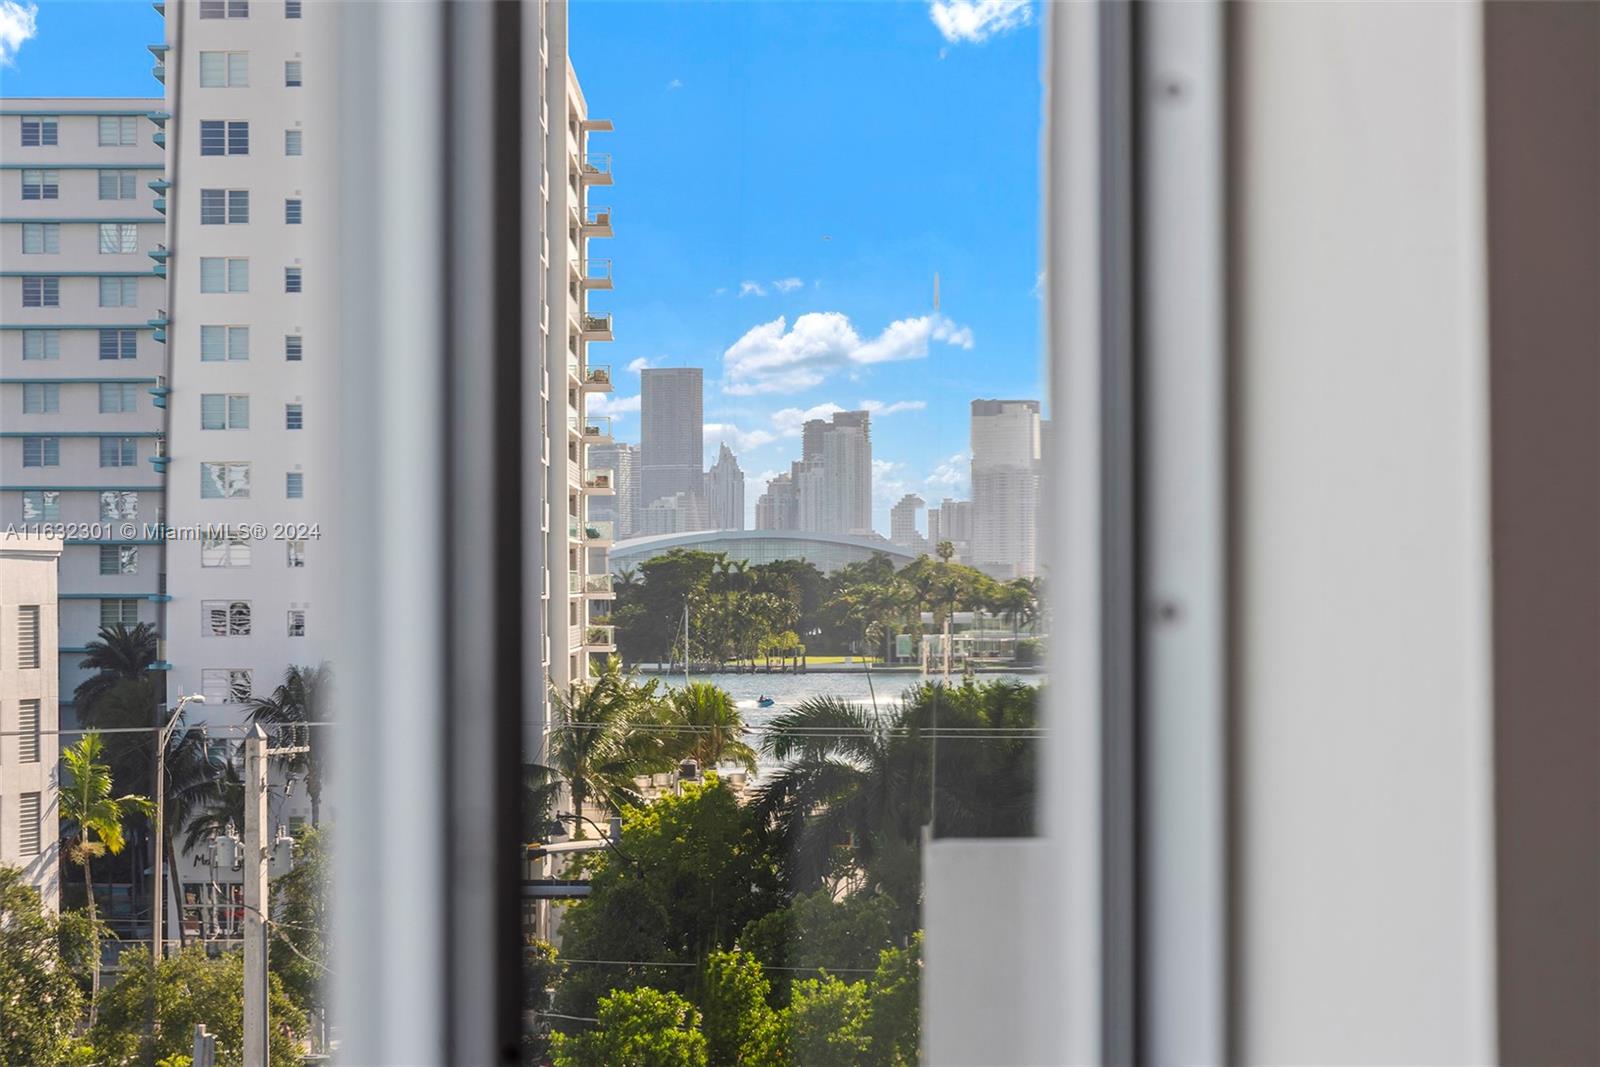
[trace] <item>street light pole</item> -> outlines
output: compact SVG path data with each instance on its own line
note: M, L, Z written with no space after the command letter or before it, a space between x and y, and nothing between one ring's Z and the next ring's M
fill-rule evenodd
M155 854L153 865L152 928L152 965L164 957L163 925L165 914L165 905L163 879L165 858L164 809L165 775L165 760L168 742L174 727L181 717L186 706L190 703L205 704L204 694L195 694L180 697L175 710L169 720L158 730L154 792L154 802L156 811Z

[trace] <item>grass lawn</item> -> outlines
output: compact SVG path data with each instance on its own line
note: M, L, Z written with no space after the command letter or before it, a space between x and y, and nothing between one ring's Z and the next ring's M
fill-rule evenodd
M871 656L816 655L807 655L806 660L807 664L822 665L852 663L869 663L877 664L883 662L881 657Z

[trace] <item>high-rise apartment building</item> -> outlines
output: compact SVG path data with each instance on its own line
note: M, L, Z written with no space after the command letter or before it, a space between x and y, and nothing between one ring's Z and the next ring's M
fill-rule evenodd
M927 515L928 539L931 551L936 552L941 542L950 541L956 562L969 562L972 531L972 502L944 498L938 508L930 508Z
M34 531L76 528L60 555L59 604L59 692L68 699L85 674L78 666L84 648L105 624L161 623L164 566L162 540L146 527L160 523L163 477L157 455L161 436L165 329L166 220L161 213L163 106L161 99L10 99L0 115L0 183L4 329L0 331L0 525L17 524Z
M971 426L973 517L971 563L999 578L1030 577L1036 575L1041 461L1040 403L1035 400L978 400L971 402Z
M906 493L890 510L890 541L895 544L921 551L926 548L927 542L918 529L918 521L919 513L926 503L922 498L914 493Z
M633 444L619 442L608 445L597 445L589 447L589 465L592 472L610 471L613 496L595 495L588 501L590 519L614 522L616 539L623 540L637 535L641 527L639 500L639 472L640 446Z
M703 493L703 372L700 367L681 368L648 368L641 371L641 510L658 499L680 493Z
M793 470L798 501L798 528L808 531L842 533L864 536L873 534L871 510L872 460L869 413L865 411L835 411L830 421L809 420L803 428L803 459Z
M785 472L768 480L766 490L757 500L755 516L755 529L760 530L786 530L799 529L798 518L798 498L793 472Z
M714 528L721 530L745 530L745 475L727 444L722 442L716 462L705 474L705 496L707 503L709 521Z
M26 881L39 890L43 906L55 911L59 898L59 812L56 770L58 759L58 570L62 549L61 537L25 535L0 530L0 864L20 868Z

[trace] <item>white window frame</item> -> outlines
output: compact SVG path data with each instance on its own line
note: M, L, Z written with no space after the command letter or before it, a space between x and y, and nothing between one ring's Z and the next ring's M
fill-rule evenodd
M248 461L205 461L200 464L201 484L201 499L249 499L251 494L252 464ZM207 493L207 486L215 487L216 493Z
M201 692L206 696L208 704L239 704L247 702L253 695L253 671L248 668L203 668L201 672Z
M23 350L22 357L24 361L52 361L60 359L60 331L53 329L31 329L23 331Z
M240 88L249 86L249 51L216 51L208 50L200 52L200 87L205 88ZM212 61L221 63L221 80L208 81L206 66L208 57L217 57Z
M247 637L253 634L253 606L251 601L239 599L202 600L202 637L220 638Z
M22 237L22 253L26 255L52 255L60 253L60 224L52 222L24 222L21 229Z
M59 144L59 116L22 116L20 124L21 147L53 147ZM34 134L30 144L30 130Z
M102 222L98 228L98 246L100 254L125 255L136 254L138 250L138 229L135 223L124 223Z
M206 393L201 395L201 429L222 431L231 430L249 430L250 396L244 393ZM220 402L221 408L220 424L210 424L207 411L208 405L214 405Z
M230 531L220 535L203 534L201 541L201 567L206 568L237 568L252 566L252 544L249 537Z
M121 116L103 115L98 117L97 142L99 147L129 147L138 145L138 130L139 116L125 115Z
M130 490L102 490L99 495L99 513L101 522L111 522L130 521L137 518L139 506L139 492Z

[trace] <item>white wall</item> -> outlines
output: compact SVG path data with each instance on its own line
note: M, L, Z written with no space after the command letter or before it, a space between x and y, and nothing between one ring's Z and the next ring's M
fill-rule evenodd
M1237 580L1238 871L1240 1059L1255 1063L1487 1063L1496 1058L1492 906L1487 471L1479 8L1466 4L1330 4L1254 5L1238 10L1237 246Z

